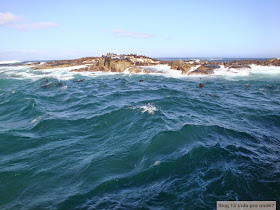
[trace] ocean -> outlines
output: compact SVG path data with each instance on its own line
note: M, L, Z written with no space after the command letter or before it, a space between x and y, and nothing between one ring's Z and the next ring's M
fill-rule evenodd
M266 67L254 66L249 70L226 71L222 68L215 71L215 75L201 76L182 76L178 70L170 70L168 66L145 67L156 71L151 74L72 72L70 67L60 69L32 70L27 66L18 66L14 63L0 65L0 209L216 209L216 201L242 200L263 201L261 200L276 201L279 209L280 195L280 67ZM204 84L204 88L198 88L198 84Z

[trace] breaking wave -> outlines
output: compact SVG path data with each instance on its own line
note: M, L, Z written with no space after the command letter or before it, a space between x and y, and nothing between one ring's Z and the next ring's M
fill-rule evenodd
M154 66L143 66L143 72L134 75L150 75L177 78L188 78L215 77L222 77L230 79L239 78L246 78L251 77L251 79L255 77L270 76L277 76L276 77L280 76L280 67L276 66L263 66L251 65L251 69L231 69L225 68L222 64L221 68L214 69L214 74L208 75L183 75L182 71L170 69L169 65L158 65ZM34 81L44 78L54 78L60 80L71 80L75 78L84 77L97 77L117 75L133 75L127 69L124 73L108 72L76 72L71 70L82 68L86 65L79 65L81 66L76 66L60 68L49 69L33 70L26 66L18 66L12 67L10 66L0 67L0 74L2 78L23 79L30 79ZM199 65L191 68L190 73L200 66Z
M166 66L154 66L155 71L162 71L166 73L138 74L126 74L95 72L70 72L74 68L49 70L32 70L26 67L0 67L0 151L1 209L123 209L148 208L203 209L215 209L217 200L276 200L279 208L280 194L280 169L279 165L280 143L280 85L277 68L252 66L249 75L239 76L243 79L227 79L235 76L220 75L219 70L215 70L216 75L198 78L176 75L181 71L171 70ZM204 83L204 88L197 88L199 83ZM48 88L42 88L43 84L48 84Z

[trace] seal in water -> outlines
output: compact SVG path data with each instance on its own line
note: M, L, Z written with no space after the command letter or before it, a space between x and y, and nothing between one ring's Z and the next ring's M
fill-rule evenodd
M139 80L139 82L144 82L144 80Z
M214 94L206 94L207 96L216 97L218 96Z
M199 84L198 88L203 88L204 86L204 84Z
M45 84L40 86L42 87L40 88L50 88L51 86L51 84Z
M80 80L75 81L77 82L84 82L86 80L84 79L80 79Z

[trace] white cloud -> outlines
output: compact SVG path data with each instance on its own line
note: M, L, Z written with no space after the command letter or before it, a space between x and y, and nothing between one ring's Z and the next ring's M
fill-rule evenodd
M0 12L0 25L7 25L17 21L21 20L21 17L8 12Z
M36 23L29 23L17 24L13 24L12 27L19 30L32 29L42 29L47 28L60 26L59 25L58 23L50 22L38 22Z
M128 31L120 29L113 29L113 32L116 37L128 37L132 38L141 39L151 38L155 36L154 34L147 33L143 33L132 31Z
M1 12L0 13L0 26L5 26L13 28L19 30L34 29L32 30L41 29L47 28L60 26L58 25L60 24L53 22L32 22L24 20L23 18L19 16L12 13L6 12L5 13Z

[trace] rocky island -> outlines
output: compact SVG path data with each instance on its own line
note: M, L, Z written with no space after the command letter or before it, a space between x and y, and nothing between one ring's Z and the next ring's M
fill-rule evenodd
M228 62L212 62L208 61L193 60L184 61L182 60L170 61L155 59L146 56L133 54L121 55L116 54L112 53L108 53L100 57L87 57L78 59L70 60L64 60L45 62L39 62L25 65L32 65L31 69L36 70L58 68L68 67L83 66L72 70L73 71L83 72L84 71L94 72L98 71L109 72L124 72L126 71L130 73L153 73L153 71L144 67L150 66L161 65L168 65L171 69L180 71L184 75L206 75L213 74L215 69L223 67L228 70L233 69L250 69L251 65L270 66L280 66L280 58L275 59L261 60L236 60Z

